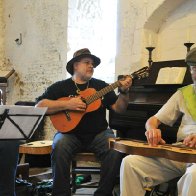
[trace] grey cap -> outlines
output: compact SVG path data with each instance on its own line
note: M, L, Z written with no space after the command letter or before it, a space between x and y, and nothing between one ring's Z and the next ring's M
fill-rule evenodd
M194 48L190 50L187 54L185 61L189 66L196 66L196 48Z

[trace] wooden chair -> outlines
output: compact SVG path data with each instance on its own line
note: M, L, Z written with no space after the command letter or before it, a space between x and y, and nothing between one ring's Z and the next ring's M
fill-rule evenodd
M17 166L16 177L19 178L23 179L24 180L28 180L29 178L29 164L27 163L23 163L25 164L20 164Z
M50 140L44 140L42 141L36 141L23 144L22 143L19 147L19 152L21 156L24 155L24 156L28 155L32 155L36 157L36 160L40 160L38 159L43 157L41 156L45 156L48 155L49 157L52 150L52 141ZM28 161L27 163L21 164L17 167L17 176L21 175L20 174L24 176L24 175L25 171L27 173L27 169L28 169L28 178L29 178L29 168L31 168L31 166ZM50 173L39 173L38 171L38 174L32 175L30 176L31 178L35 177L37 180L37 178L41 178L45 176L45 175L49 175L50 177ZM22 179L27 178L27 174L26 174L25 178L23 177ZM42 169L42 166L41 167Z
M89 164L85 166L79 166L78 163L79 161L86 162L98 162L98 161L95 156L94 153L82 152L84 153L77 153L74 157L72 161L71 176L72 174L72 193L75 193L77 188L94 188L98 187L97 183L95 184L77 184L76 182L77 174L100 174L100 167L96 166L97 167L91 166L89 166Z
M42 141L36 141L22 144L19 146L19 150L20 156L25 155L23 156L30 155L40 156L41 159L43 155L46 156L44 155L49 155L51 153L52 149L52 141L48 140L44 140ZM29 167L31 166L29 163ZM37 156L36 158L38 158Z
M19 153L24 154L30 154L39 155L50 154L52 150L52 141L50 140L44 140L42 141L36 141L23 144L22 143L19 147Z
M95 188L98 186L94 184L89 185L91 184L76 184L76 180L77 174L100 174L100 167L89 166L89 164L85 166L80 166L79 167L78 162L82 161L83 162L98 162L94 154L95 153L90 153L84 152L86 153L77 153L74 157L72 161L71 169L72 183L72 192L75 193L77 188L84 188L82 187L89 188ZM19 153L23 154L27 154L40 155L50 154L52 150L52 141L37 141L33 142L27 143L20 145L19 149Z

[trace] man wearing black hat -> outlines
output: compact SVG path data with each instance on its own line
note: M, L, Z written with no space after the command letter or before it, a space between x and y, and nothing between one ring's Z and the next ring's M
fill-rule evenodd
M153 158L134 155L129 155L123 159L121 166L120 175L121 177L120 182L121 192L121 196L133 196L131 195L144 196L145 194L145 187L152 187L180 176L180 180L178 182L178 196L192 196L196 195L196 190L195 186L196 178L196 163L186 163L174 161L163 158ZM157 146L159 144L165 144L165 142L161 136L161 130L158 128L161 123L171 126L173 125L180 115L182 115L182 119L181 124L178 130L177 137L177 142L183 141L181 143L189 147L196 148L196 47L187 54L186 61L190 67L190 71L192 76L193 84L189 85L178 90L158 112L146 122L146 131L145 133L148 143L153 146Z
M98 158L101 162L101 176L99 186L93 195L98 196L111 196L113 187L115 182L115 178L119 171L121 160L121 154L108 148L108 138L114 137L113 132L107 129L108 128L108 124L106 120L106 108L111 109L117 112L123 112L126 110L128 103L128 92L132 82L131 78L127 77L124 81L120 81L120 93L117 97L113 90L102 97L100 107L95 110L85 114L77 125L70 131L62 134L60 129L54 137L53 148L51 157L52 161L53 177L53 196L67 196L71 195L70 190L70 162L74 154L83 150L87 150L95 153ZM82 92L92 88L98 91L108 86L108 84L103 81L93 78L92 77L94 70L94 68L100 64L100 59L94 55L92 55L88 49L84 48L75 52L72 59L67 64L67 70L72 76L71 78L57 82L49 87L44 94L37 99L37 107L48 107L47 114L53 114L57 112L66 110L70 111L85 112L88 105L82 100L81 96ZM58 99L64 97L72 97L71 99L64 101Z

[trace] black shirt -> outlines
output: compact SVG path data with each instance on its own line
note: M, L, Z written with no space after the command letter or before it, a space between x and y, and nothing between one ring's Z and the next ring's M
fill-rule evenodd
M84 135L88 136L86 135L92 136L97 134L107 129L108 125L108 124L106 120L106 108L111 110L110 106L114 104L116 101L118 97L116 95L114 91L112 91L108 93L102 98L102 102L101 106L98 110L87 113L84 115L79 123L74 129L66 133L74 133L79 136ZM41 96L37 98L36 102L37 102L43 99L56 100L63 97L78 96L76 92L77 88L74 82L71 78L65 80L59 81L53 84L49 87L47 89ZM97 91L101 90L102 89L107 86L109 85L103 81L93 78L91 78L89 82L89 86L86 82L86 84L77 84L78 88L82 91L86 89L88 85L88 88L93 88Z

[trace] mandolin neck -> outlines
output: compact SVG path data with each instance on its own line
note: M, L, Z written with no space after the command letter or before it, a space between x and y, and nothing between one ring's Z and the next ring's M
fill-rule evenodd
M85 100L86 104L88 105L97 100L108 93L112 91L118 87L122 86L121 85L120 81L117 81L112 84L106 87L101 90L96 92L95 94L88 96ZM139 71L134 72L128 76L131 77L133 79L138 79L143 78L148 76L149 67L148 69L148 67L144 67L138 70Z
M104 88L99 91L98 91L94 94L87 97L86 100L86 104L88 105L97 100L108 93L112 91L118 87L122 86L121 85L119 81L116 81L116 82Z

